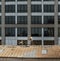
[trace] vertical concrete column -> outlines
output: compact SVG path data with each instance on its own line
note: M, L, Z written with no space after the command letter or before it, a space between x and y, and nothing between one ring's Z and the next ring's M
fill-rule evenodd
M1 8L2 16L2 43L4 46L5 42L5 0L1 0L2 2Z
M44 44L44 28L42 28L42 47ZM44 24L44 18L43 20L44 16L43 12L44 14L43 9L43 0L42 1L42 24Z
M54 22L55 26L54 29L54 33L55 39L54 37L55 41L54 39L55 43L56 46L58 43L58 0L55 0L55 6L54 11L55 9L55 13L54 16L55 14L54 19L55 19Z
M27 42L29 46L31 43L31 39L30 41L31 33L31 0L28 0L27 5L28 3L28 9L27 7L28 11L28 42Z

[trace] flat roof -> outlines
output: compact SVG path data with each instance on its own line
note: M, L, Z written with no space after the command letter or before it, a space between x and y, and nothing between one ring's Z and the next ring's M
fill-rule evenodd
M22 46L12 46L4 45L0 45L0 59L1 57L5 57L9 58L7 57L15 58L13 57L20 58L60 58L60 46L52 45L54 46L28 46L30 47Z

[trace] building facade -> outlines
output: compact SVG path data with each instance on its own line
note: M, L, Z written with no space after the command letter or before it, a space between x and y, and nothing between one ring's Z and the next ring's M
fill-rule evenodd
M38 45L44 45L42 44L47 45L60 45L60 0L0 0L0 44L11 45L21 45L21 43L22 41L22 44L27 45L25 44ZM32 37L32 40L30 40L30 37Z

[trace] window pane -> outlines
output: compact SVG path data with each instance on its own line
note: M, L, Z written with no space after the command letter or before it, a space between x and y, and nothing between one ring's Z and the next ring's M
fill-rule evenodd
M9 27L5 28L5 36L8 36L6 37L11 36L15 36L15 28L7 28Z
M60 38L60 28L58 28L58 35Z
M31 24L42 24L42 17L40 16L32 16L31 19Z
M38 37L36 36L41 36L42 34L42 29L40 28L35 28L37 27L31 29L31 36Z
M15 11L15 5L5 5L5 12L8 13L14 13Z
M15 16L5 16L5 24L15 24Z
M41 5L31 5L31 12L42 12L42 8Z
M16 1L14 0L4 0L8 2L9 1Z
M44 12L54 12L54 5L44 5Z
M17 19L17 24L27 24L27 16L18 16Z
M44 28L44 36L47 37L53 37L54 35L54 28Z
M17 40L17 45L27 45L27 40Z
M42 45L42 41L40 40L33 40L31 43L31 45Z
M27 5L17 5L17 12L27 12Z
M27 28L23 28L25 27L21 28L17 28L17 36L23 36L21 37L26 36L27 36Z
M54 24L54 16L44 16L44 24Z
M54 45L54 40L44 40L44 45Z

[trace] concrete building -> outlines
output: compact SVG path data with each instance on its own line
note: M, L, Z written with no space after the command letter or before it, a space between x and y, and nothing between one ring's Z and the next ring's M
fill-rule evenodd
M47 45L60 45L60 0L0 0L0 44L7 45L18 45L25 44L23 45L27 44L38 45L44 45L42 44ZM32 40L31 42L31 38L32 36Z

